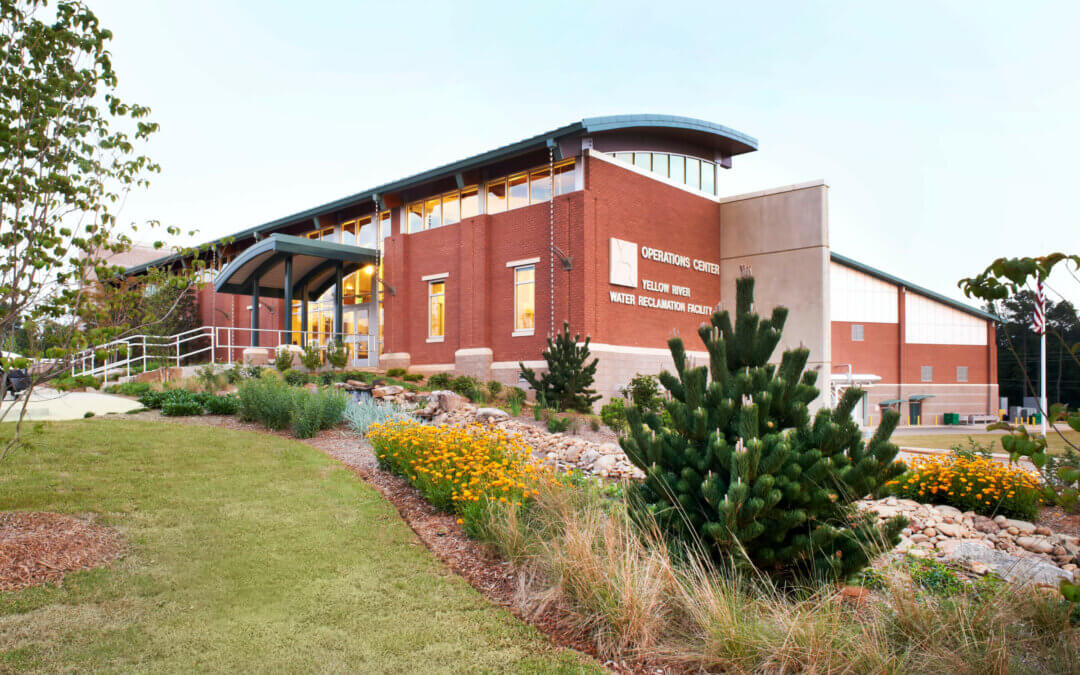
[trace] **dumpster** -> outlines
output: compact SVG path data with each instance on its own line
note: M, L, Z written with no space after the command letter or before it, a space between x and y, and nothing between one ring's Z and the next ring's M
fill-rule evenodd
M959 417L959 413L944 413L943 420L945 425L959 425L960 422Z

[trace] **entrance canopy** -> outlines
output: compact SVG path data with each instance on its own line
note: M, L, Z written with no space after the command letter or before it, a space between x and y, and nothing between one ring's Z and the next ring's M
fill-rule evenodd
M219 273L213 284L217 292L245 295L257 294L262 297L315 300L341 279L341 275L348 275L368 265L378 264L377 250L275 233L247 248Z

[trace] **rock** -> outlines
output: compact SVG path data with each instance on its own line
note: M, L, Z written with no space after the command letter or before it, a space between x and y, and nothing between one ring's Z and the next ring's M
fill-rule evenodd
M592 467L595 462L599 459L600 455L596 450L590 448L583 452L579 461L579 465L586 467Z
M1044 539L1033 537L1019 537L1016 541L1017 545L1029 551L1037 553L1050 554L1054 548L1052 544Z
M391 385L387 386L380 386L372 388L372 396L375 398L382 398L399 395L405 391L403 387L395 385Z
M910 541L914 543L923 543L929 541L929 537L921 533L917 533L910 536Z
M871 591L867 588L855 586L844 586L840 593L841 599L844 603L857 608L865 604L871 596Z
M478 420L484 422L497 421L510 418L507 412L497 408L486 407L484 408L479 408L476 412L476 416Z
M563 460L570 463L577 463L581 457L583 450L582 445L572 445L565 450L562 454Z
M901 509L899 507L881 503L874 503L869 506L867 510L871 511L877 514L880 518L885 519L893 517L902 513Z
M1021 558L968 541L959 541L956 546L951 558L962 563L981 563L1008 581L1021 584L1031 583L1056 586L1061 579L1071 579L1072 574L1038 558Z
M961 517L962 513L959 509L948 505L937 505L933 507L938 513L955 518Z
M936 529L932 527L927 527L922 530L923 534L928 537L933 537L937 535Z
M974 519L974 525L973 526L977 531L989 534L993 534L999 531L1000 527L996 522L988 518L981 516L976 516Z
M433 391L429 396L429 400L435 401L439 411L448 413L463 409L467 404L467 400L454 392L446 390Z
M360 390L369 386L364 382L352 379L348 379L343 383L347 388L355 390Z
M973 573L979 576L984 576L991 570L986 564L977 560L970 560L966 562L965 567Z
M1053 534L1051 530L1044 526L1037 526L1034 531L1036 535L1050 536Z
M935 544L935 548L947 556L952 555L956 547L960 542L960 540L954 539L946 539L939 541Z
M958 538L963 536L963 528L959 525L952 523L944 523L944 522L937 525L936 529L942 534L948 537Z
M595 462L592 467L593 472L605 477L609 476L615 467L618 459L612 455L601 455Z
M1025 534L1034 534L1036 530L1036 526L1030 522L1012 519L1006 519L1006 526L1010 531L1014 528Z

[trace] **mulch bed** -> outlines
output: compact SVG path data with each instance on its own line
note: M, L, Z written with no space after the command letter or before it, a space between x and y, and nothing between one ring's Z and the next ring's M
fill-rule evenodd
M1056 533L1076 536L1080 536L1080 513L1072 512L1068 512L1057 506L1043 508L1040 512L1034 524L1047 527Z
M116 530L68 515L44 512L0 512L0 591L11 591L49 583L61 583L64 575L70 572L99 566L121 557L125 549L123 537Z

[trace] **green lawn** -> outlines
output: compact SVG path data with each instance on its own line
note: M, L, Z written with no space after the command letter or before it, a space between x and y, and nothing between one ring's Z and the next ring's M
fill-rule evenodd
M265 435L214 428L108 419L48 424L34 439L34 446L0 463L0 510L43 510L74 513L97 512L126 535L132 551L113 566L69 575L62 586L0 593L0 670L306 671L430 672L437 671L591 672L596 666L574 652L556 649L538 632L488 602L433 557L383 498L341 465L303 444ZM3 425L0 436L11 434L11 425Z
M993 443L993 453L1004 453L1000 439L1004 432L943 433L903 435L902 430L894 434L891 440L898 445L919 448L950 449L955 444L967 445L969 435L984 446ZM1048 446L1051 453L1060 453L1067 445L1056 432L1051 431L1047 436ZM1080 445L1080 433L1067 429L1064 434L1072 443ZM1033 430L1038 432L1037 425Z

